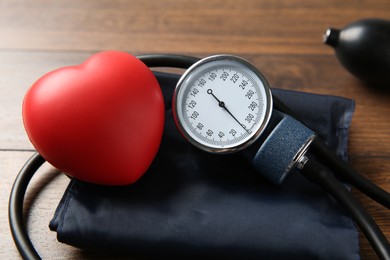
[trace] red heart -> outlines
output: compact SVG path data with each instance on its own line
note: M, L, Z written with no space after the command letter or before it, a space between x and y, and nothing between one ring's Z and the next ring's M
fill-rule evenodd
M24 125L30 140L40 154L55 167L78 179L96 184L119 185L124 185L132 183L138 180L151 164L158 150L162 136L164 121L164 101L158 82L147 66L135 57L125 52L113 51L97 53L80 65L62 68L48 73L35 82L26 94L23 104L23 117Z

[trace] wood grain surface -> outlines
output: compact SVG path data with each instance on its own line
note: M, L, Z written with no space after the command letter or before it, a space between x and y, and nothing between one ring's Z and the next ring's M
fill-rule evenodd
M337 60L332 49L322 44L322 35L329 26L340 28L357 19L372 17L390 19L390 0L346 0L342 1L298 0L205 0L201 1L175 0L135 0L131 1L121 0L60 0L54 1L44 0L26 1L0 0L0 247L0 259L18 259L19 257L8 228L8 197L14 178L26 159L32 155L33 149L24 131L21 116L22 99L29 86L43 74L59 67L78 64L97 51L113 49L128 51L134 54L151 53L174 53L194 55L200 57L220 53L229 53L242 56L253 62L266 76L273 87L346 97L356 100L356 111L352 122L349 149L351 164L366 177L390 192L390 96L370 90L343 69ZM26 196L27 224L30 235L38 250L44 259L62 259L108 257L84 252L58 242L54 233L49 231L48 224L69 180L47 163L37 174ZM390 212L374 202L354 191L359 200L366 206L386 235L390 240ZM365 238L360 238L362 259L376 259L375 255Z

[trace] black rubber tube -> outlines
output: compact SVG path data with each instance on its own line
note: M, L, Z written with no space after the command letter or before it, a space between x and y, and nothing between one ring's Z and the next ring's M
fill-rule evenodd
M390 209L390 194L363 176L355 170L347 163L337 156L337 154L324 144L319 138L315 138L310 147L310 151L325 165L330 169L334 170L335 174L343 180L349 183L375 201L387 208ZM303 124L305 123L288 107L281 101L275 97L273 97L275 108L284 113L288 114Z
M390 259L390 246L385 236L370 215L365 209L352 195L327 169L315 161L309 160L302 169L302 174L306 177L320 186L337 200L348 212L357 224L377 254L382 259Z
M312 144L312 151L321 162L326 165L334 171L337 175L337 176L346 181L377 202L390 210L390 194L361 175L351 167L347 163L342 160L332 151L320 140L317 137Z
M15 243L21 255L25 259L40 259L39 255L33 246L31 241L29 238L25 225L23 211L24 201L24 197L29 183L35 173L38 169L45 161L39 153L35 153L25 164L20 171L16 178L11 191L9 201L9 222L12 235Z

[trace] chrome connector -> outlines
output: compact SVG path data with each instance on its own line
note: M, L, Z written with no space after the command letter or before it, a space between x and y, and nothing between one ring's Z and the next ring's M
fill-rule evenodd
M299 159L296 164L296 168L299 170L302 170L307 162L308 162L309 158L304 155L302 155Z

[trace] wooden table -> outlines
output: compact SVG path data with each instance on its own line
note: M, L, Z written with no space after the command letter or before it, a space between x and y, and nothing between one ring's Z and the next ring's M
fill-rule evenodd
M97 51L112 49L129 51L134 54L151 53L174 53L194 55L201 57L212 54L227 53L239 55L252 61L267 77L272 87L341 96L356 100L356 112L352 123L349 150L352 165L364 175L385 189L390 191L390 96L374 92L366 88L339 64L332 49L322 44L322 35L329 26L339 28L357 19L369 17L390 18L390 0L339 1L301 0L276 1L266 0L221 1L215 0L194 1L182 0L140 1L101 0L97 1L67 0L50 1L46 0L24 1L0 0L0 213L0 259L19 258L10 234L7 215L8 197L14 178L26 159L33 155L33 148L24 132L21 116L21 105L24 94L30 85L44 73L63 66L78 64ZM65 258L96 257L57 242L55 233L49 231L47 226L69 180L49 165L45 165L35 177L27 196L27 225L32 239L42 256L49 259ZM377 204L356 193L390 240L390 212ZM361 254L364 259L376 258L365 237L361 237Z

